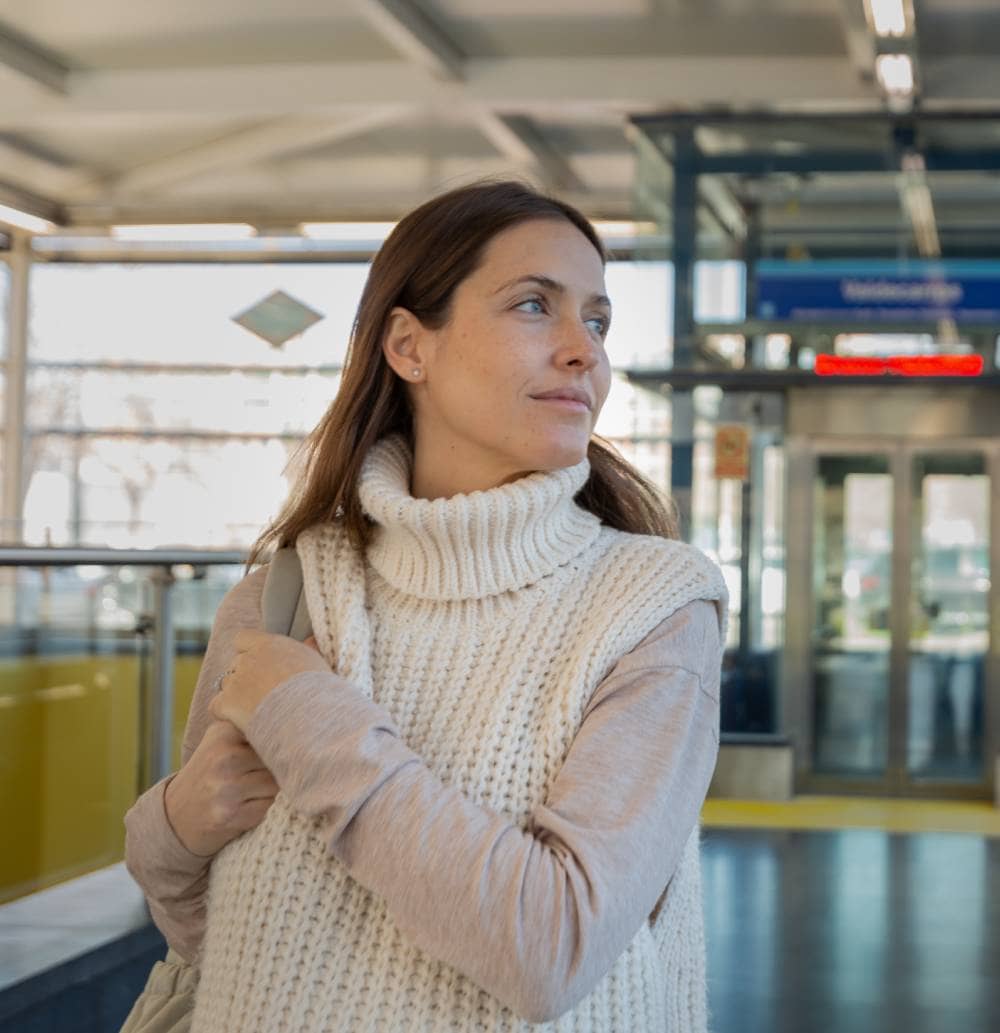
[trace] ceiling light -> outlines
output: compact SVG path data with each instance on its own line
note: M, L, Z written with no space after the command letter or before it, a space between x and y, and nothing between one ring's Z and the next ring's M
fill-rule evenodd
M55 227L54 223L12 207L0 204L0 224L4 224L34 233L43 234L51 232Z
M621 237L630 238L654 233L657 227L653 221L605 220L593 220L592 224L602 238L610 237L615 238Z
M900 37L909 35L912 31L913 17L912 0L864 0L869 23L878 37Z
M219 241L248 239L256 236L256 229L248 224L240 223L219 223L217 224L168 224L146 225L116 225L111 227L111 235L117 239L129 241L163 241L183 243L193 241Z
M312 239L335 241L346 241L370 243L374 241L381 242L387 238L396 224L392 222L317 222L315 223L303 223L298 227L301 234Z
M876 58L876 75L884 90L891 96L908 96L914 92L914 76L912 59L907 55L903 54L882 54Z

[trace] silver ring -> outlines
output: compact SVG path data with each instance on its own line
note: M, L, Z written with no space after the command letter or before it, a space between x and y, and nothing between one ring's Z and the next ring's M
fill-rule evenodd
M229 668L217 676L214 685L214 689L216 693L221 692L223 679L235 671L235 668Z

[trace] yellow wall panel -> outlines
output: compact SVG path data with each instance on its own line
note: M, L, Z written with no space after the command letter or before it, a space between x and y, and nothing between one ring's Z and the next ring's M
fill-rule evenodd
M0 827L6 829L4 850L0 851L0 903L122 859L124 838L123 815L138 794L138 768L140 660L134 656L79 656L8 660L0 664ZM179 764L180 741L202 658L178 657L175 665L174 768Z

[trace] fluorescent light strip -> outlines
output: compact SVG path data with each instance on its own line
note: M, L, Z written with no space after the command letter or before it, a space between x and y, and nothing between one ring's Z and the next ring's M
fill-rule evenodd
M373 241L384 241L389 235L396 224L392 222L328 222L326 223L302 223L299 227L300 233L307 238L331 241L353 241L369 243Z
M4 224L34 233L43 234L51 232L55 227L54 223L12 207L0 204L0 224Z
M593 220L592 224L602 238L632 238L655 233L657 228L656 223L651 221L607 220Z
M357 223L351 222L328 222L326 223L303 223L298 227L301 234L309 238L337 242L354 241L361 242L384 241L397 224L390 222ZM593 224L599 235L605 238L632 238L654 233L657 227L654 222L595 220Z
M912 59L907 55L903 54L881 54L876 59L876 75L884 90L891 96L908 96L913 93L915 84Z
M901 37L909 35L912 31L913 19L912 4L906 0L865 0L869 22L877 35L883 37Z
M241 223L220 223L218 224L169 224L147 225L116 225L111 227L111 235L117 239L129 241L168 241L181 243L189 241L220 241L248 239L256 236L256 230L252 225Z

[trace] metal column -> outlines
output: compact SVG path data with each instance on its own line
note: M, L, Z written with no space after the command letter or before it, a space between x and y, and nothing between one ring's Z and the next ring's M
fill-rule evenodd
M144 730L149 748L149 769L145 782L152 784L168 775L173 769L173 733L175 640L172 607L172 590L175 580L171 568L160 568L151 572L154 600L154 639L152 655L152 674L150 696L146 710L148 717L148 729Z
M15 546L23 541L23 446L25 410L28 326L28 301L30 266L30 239L20 233L13 236L13 250L8 259L10 273L9 296L7 312L7 342L4 435L1 541Z
M672 209L672 256L674 273L673 352L673 368L688 369L693 368L696 347L694 312L694 264L696 253L697 165L698 158L693 129L681 128L674 133ZM682 539L690 535L693 473L694 421L693 397L691 390L676 390L672 393L671 455L671 493L680 519Z
M742 248L745 267L745 318L751 320L756 318L758 305L757 265L762 253L762 229L759 202L754 202L744 206L746 219L746 233ZM747 365L754 368L766 368L766 335L758 334L746 343Z
M694 294L694 264L696 256L696 231L698 156L693 129L678 129L674 135L672 207L672 257L675 281L673 327L674 368L689 368L694 365L695 345Z

